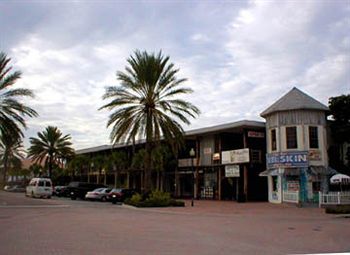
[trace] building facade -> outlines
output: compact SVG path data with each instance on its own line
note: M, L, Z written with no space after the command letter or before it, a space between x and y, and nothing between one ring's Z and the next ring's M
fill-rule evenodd
M327 191L329 177L333 172L328 166L327 120L326 119L327 107L295 87L260 114L267 122L244 120L185 132L185 145L172 160L175 164L169 164L161 171L153 171L153 186L168 192L177 197L243 201L267 200L273 203L291 202L296 203L317 202L319 191ZM143 171L134 167L119 172L119 177L121 181L117 184L115 170L105 170L103 180L107 184L121 185L142 190ZM134 145L101 146L78 151L77 154L86 155L91 158L97 155L103 155L107 156L115 151L124 151L128 156L128 162L130 166L134 154L143 147L143 142L139 141ZM100 175L102 170L91 164L86 166L80 175L85 176L85 180L95 182L101 181Z
M297 203L318 202L318 191L328 191L328 181L331 171L328 166L327 145L327 128L326 113L329 108L322 104L296 88L294 88L264 111L260 115L266 119L266 142L267 152L266 157L267 165L267 170L259 175L266 176L268 181L268 200L273 203L292 202Z

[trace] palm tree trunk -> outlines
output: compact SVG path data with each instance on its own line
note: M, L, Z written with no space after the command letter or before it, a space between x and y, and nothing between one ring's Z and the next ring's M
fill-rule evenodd
M5 185L7 180L8 163L8 159L7 156L4 156L3 165L3 185Z
M50 155L49 156L49 177L50 179L52 175L53 163L52 157L54 156Z
M117 188L117 174L115 171L114 176L114 187Z

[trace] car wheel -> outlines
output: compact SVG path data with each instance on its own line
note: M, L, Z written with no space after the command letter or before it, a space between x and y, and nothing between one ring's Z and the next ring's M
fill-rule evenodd
M51 196L46 197L49 199L51 199Z
M76 200L76 197L72 196L71 195L71 200Z
M106 202L106 197L104 195L101 199L102 202Z

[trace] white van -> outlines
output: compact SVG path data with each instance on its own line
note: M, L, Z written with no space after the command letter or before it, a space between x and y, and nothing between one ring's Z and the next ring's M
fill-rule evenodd
M26 196L37 197L42 197L51 198L53 191L52 183L51 179L47 178L32 178L27 187L26 188Z

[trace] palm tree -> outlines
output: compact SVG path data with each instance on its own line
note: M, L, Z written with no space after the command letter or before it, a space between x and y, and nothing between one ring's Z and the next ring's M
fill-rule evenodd
M0 138L0 163L3 167L3 183L5 183L7 178L7 174L10 169L14 167L19 168L21 167L21 162L24 157L24 149L22 143L22 141L18 138L13 136L3 135Z
M30 157L36 162L40 163L44 161L48 165L49 171L49 177L51 178L54 164L58 164L62 160L64 160L74 155L74 149L71 147L72 143L70 142L71 138L70 134L62 136L64 135L62 133L57 127L49 126L42 132L37 132L38 138L30 138L31 147L29 148L28 155Z
M11 86L15 84L17 80L21 78L21 72L17 71L10 73L12 67L8 65L11 59L6 57L6 53L0 52L0 134L4 136L23 137L24 135L21 128L26 128L25 117L35 117L38 115L36 111L22 103L18 101L18 97L33 97L34 95L32 91L28 89L23 89L19 88L15 89L10 89Z
M110 116L106 127L113 126L110 137L113 144L121 142L130 142L136 137L141 138L145 138L145 192L151 191L151 153L153 145L163 136L167 141L179 136L184 132L179 122L190 124L188 116L195 118L199 113L199 109L192 104L176 97L183 94L193 93L191 89L182 87L181 86L187 79L178 79L176 76L179 70L175 68L173 63L169 63L169 56L164 57L160 51L158 54L149 54L146 52L135 51L134 55L129 57L127 61L129 65L125 68L125 72L117 72L117 79L121 85L117 87L115 86L107 87L103 99L110 99L111 101L99 109L115 110Z
M89 159L86 155L80 154L81 155L76 155L71 159L70 159L68 164L68 168L71 172L74 175L78 170L80 174L80 177L82 177L84 168L85 169L89 169L90 164L90 160Z
M125 152L121 151L114 151L109 157L106 163L106 171L109 172L112 170L114 174L114 182L116 188L118 184L118 177L119 173L123 170L128 166L128 162L127 155Z

